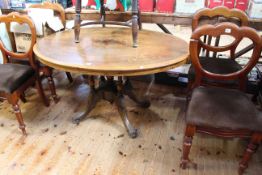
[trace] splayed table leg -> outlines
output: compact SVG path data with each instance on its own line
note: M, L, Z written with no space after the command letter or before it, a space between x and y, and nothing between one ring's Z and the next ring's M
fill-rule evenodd
M124 84L122 78L123 77L118 77L118 81L114 81L113 77L101 77L100 80L100 84L98 88L96 89L94 84L94 76L88 76L88 83L91 89L90 93L88 97L87 106L86 111L80 114L80 115L73 118L73 123L79 124L83 119L87 117L90 112L94 109L98 101L103 99L110 102L111 103L115 102L124 125L128 133L131 138L136 138L138 135L138 131L131 123L128 118L128 114L125 103L124 96L125 95L126 95L140 106L146 108L150 107L150 102L147 100L141 100L137 97L133 91L132 85L128 79Z
M124 98L122 94L118 94L116 99L116 103L118 110L119 113L124 124L125 128L126 128L128 133L131 138L136 138L138 136L138 132L136 128L133 127L128 118L127 112L124 101Z
M85 111L79 115L74 117L73 117L72 121L74 122L72 123L78 124L85 118L87 117L90 112L94 109L98 101L102 99L101 96L101 92L99 91L98 93L95 89L91 89L90 93L88 97L87 106L86 111Z
M127 80L124 86L123 90L123 94L126 95L141 107L146 108L150 107L150 103L149 100L142 100L137 97L133 90L133 88L131 82L128 80Z
M86 111L85 111L79 115L74 117L73 116L72 122L73 120L73 123L77 124L81 123L79 122L84 119L95 107L98 101L102 99L102 92L99 90L97 90L95 89L94 78L95 77L91 76L89 77L88 78L88 83L91 89L90 92L89 97L88 95L87 106Z
M127 111L125 105L123 93L124 90L123 89L124 86L123 85L122 77L118 77L117 86L118 93L117 94L116 100L116 104L118 108L119 113L127 130L130 137L132 138L136 138L138 135L138 130L133 127L128 118Z

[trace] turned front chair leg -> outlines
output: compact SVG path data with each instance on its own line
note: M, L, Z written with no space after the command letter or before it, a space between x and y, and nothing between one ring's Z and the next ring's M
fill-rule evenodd
M15 94L13 95L9 98L8 97L8 101L11 105L12 103L12 107L17 119L18 123L19 123L19 127L22 131L23 135L27 135L25 128L25 123L24 123L22 114L20 108L18 104L18 98Z
M240 163L239 164L239 169L238 171L239 175L242 175L244 172L246 168L247 170L248 164L248 163L250 160L252 156L252 155L256 150L258 146L262 140L262 134L253 134L253 135L250 142L247 147L242 159Z
M55 85L52 75L52 71L49 67L45 68L47 69L47 76L49 88L51 92L52 97L56 104L57 102L58 104L59 99L56 92Z
M14 104L16 105L13 105L13 109L16 116L17 120L19 124L19 127L22 131L23 135L27 135L25 128L25 126L22 115L20 108L18 104Z
M183 170L184 169L187 167L187 163L189 162L189 155L192 144L193 137L196 129L195 128L194 126L188 125L187 124L186 128L184 140L183 145L183 149L181 161L180 166Z
M57 102L58 104L59 99L56 93L54 82L52 76L48 76L47 79L48 77L48 82L49 88L51 92L52 97L56 104Z

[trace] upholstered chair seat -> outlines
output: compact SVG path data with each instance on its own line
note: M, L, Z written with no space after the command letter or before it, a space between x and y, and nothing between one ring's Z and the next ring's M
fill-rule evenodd
M12 93L25 83L25 82L33 76L34 76L35 71L34 70L31 66L16 64L6 63L8 64L1 64L0 67L0 76L1 74L0 83L0 91L8 93Z
M233 59L225 58L215 58L205 57L201 57L200 59L200 63L203 67L206 70L213 73L222 74L227 74L232 73L238 71L242 69L240 65ZM196 75L195 71L194 66L191 65L189 69L188 75L189 81L193 82L195 79L195 75ZM215 84L221 83L221 81L204 78L203 81L203 83L208 84L212 84L217 83ZM237 84L236 80L226 80L228 81L223 81L223 83L230 86L233 85L233 86Z
M191 86L192 90L189 94L188 99L188 104L186 114L186 126L181 163L181 167L185 169L190 161L189 154L195 133L199 133L208 134L220 137L229 138L250 138L249 143L239 164L238 174L242 175L247 167L253 153L255 152L262 140L262 115L245 92L247 75L257 63L262 49L262 39L254 29L245 26L241 27L234 24L225 22L217 25L204 25L193 31L190 41L190 54L195 73L195 76ZM243 39L248 39L252 42L253 48L250 57L245 65L241 66L233 59L237 48ZM223 46L215 46L211 43L206 43L202 41L203 36L210 38L218 38L221 36L228 38L233 38L232 42ZM202 58L201 49L206 53L215 52L219 53L224 52L230 52L230 59L218 58L214 57ZM226 87L226 85L233 82L234 86ZM208 81L213 83L205 83ZM220 11L224 9L219 8ZM227 14L230 12L228 9Z
M201 87L201 86L194 89L191 100L189 104L186 118L186 122L193 125L217 128L226 128L231 130L246 129L262 132L262 113L259 112L246 94L238 90L233 89L229 89L217 87Z

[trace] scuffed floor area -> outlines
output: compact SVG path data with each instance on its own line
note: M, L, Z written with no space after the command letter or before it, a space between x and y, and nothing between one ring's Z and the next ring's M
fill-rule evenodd
M52 100L50 107L45 107L34 89L26 92L27 103L21 103L21 107L27 127L28 137L22 137L10 105L6 102L0 103L0 174L7 175L32 175L36 174L53 175L176 175L236 175L239 161L247 143L247 140L233 139L228 140L197 134L194 138L190 156L198 166L183 170L178 167L181 155L183 134L185 125L184 116L186 100L183 91L174 87L154 84L148 89L148 83L134 81L133 85L140 96L147 94L152 106L148 109L142 109L136 106L132 101L127 98L128 111L130 120L139 130L139 136L135 139L129 139L115 106L105 101L99 102L95 110L90 113L89 118L77 125L71 122L72 117L84 109L86 98L89 92L89 88L81 77L74 75L74 84L69 84L63 72L55 72L55 80L58 94L61 99L56 105ZM262 153L261 149L254 155L246 174L257 175L262 172ZM47 89L45 94L50 95Z

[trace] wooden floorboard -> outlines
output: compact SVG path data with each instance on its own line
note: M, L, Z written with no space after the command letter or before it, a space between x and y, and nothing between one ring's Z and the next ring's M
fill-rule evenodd
M27 103L20 103L27 127L28 137L23 137L18 129L16 120L10 105L6 102L0 103L0 175L32 175L36 174L53 175L146 175L236 175L238 164L248 140L232 139L226 140L198 134L194 138L190 156L193 162L197 163L197 168L193 166L185 170L179 169L179 162L181 155L183 134L185 125L184 118L185 104L185 97L177 88L173 87L154 84L148 90L148 83L135 82L134 86L140 96L147 94L152 104L149 109L138 108L131 100L127 99L128 112L131 121L139 130L139 137L135 139L129 139L115 106L105 101L100 102L95 109L91 112L90 117L78 125L74 125L71 121L72 117L85 108L85 103L89 90L81 76L74 75L74 84L69 84L63 73L57 71L55 77L58 95L62 98L56 105L53 101L50 107L45 107L41 101L35 90L31 89L26 92ZM246 174L253 175L259 175L262 171L262 153L261 147L253 157ZM46 92L49 97L49 92L46 87Z

